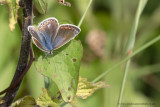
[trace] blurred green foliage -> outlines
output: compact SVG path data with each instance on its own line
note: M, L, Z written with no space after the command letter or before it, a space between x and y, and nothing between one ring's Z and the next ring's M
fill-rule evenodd
M83 77L87 77L91 81L97 77L101 73L106 71L109 67L120 61L125 55L125 48L128 37L135 14L139 0L94 0L82 24L81 28L81 32L76 39L80 39L83 45L84 49L84 54L80 69L80 75ZM154 106L157 107L159 106L160 92L160 75L159 71L160 63L160 52L159 45L160 47L160 42L158 42L152 46L139 54L133 58L130 66L122 102L127 103L155 103ZM18 60L20 48L21 40L21 32L17 23L15 29L12 33L9 29L9 13L7 5L0 5L0 11L1 9L0 18L0 84L0 91L8 87L11 81L15 71ZM102 79L103 81L112 86L96 91L92 96L87 99L83 100L79 99L79 107L113 107L117 106L118 97L124 69L124 66L122 66L111 72ZM33 24L37 25L41 21L46 18L51 17L55 17L59 20L60 24L65 23L69 23L77 25L79 21L89 2L89 0L70 0L71 7L64 6L57 3L56 0L48 0L48 5L46 14L40 14L34 7L34 19ZM159 0L149 0L141 16L135 43L135 49L141 46L145 43L159 34L160 34L160 4ZM44 87L44 83L42 75L36 71L34 63L25 77L18 93L17 98L23 97L25 95L33 95L36 99L42 92L42 87ZM98 56L90 47L92 47L92 44L88 45L86 41L87 36L91 30L98 30L105 33L106 41L104 48L105 52L105 57ZM95 46L96 41L93 41L93 46ZM150 107L150 105L146 105L146 107ZM132 106L131 104L126 107ZM99 38L101 37L99 34Z

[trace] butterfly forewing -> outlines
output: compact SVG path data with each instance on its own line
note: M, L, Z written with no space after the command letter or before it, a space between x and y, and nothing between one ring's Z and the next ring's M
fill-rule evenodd
M54 40L52 41L54 50L61 47L62 46L71 40L80 33L81 29L78 27L74 25L68 24L64 24L60 26L58 30L58 32L55 38L51 40Z
M59 24L57 20L58 19L53 18L49 18L47 19L46 19L43 21L38 25L38 29L40 33L40 35L45 37L45 39L50 40L55 37L56 34L58 29Z

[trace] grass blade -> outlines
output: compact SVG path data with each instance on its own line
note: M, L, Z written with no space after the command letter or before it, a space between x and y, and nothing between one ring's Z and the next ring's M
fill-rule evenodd
M134 20L133 25L131 29L131 34L130 32L129 39L127 44L127 48L126 49L128 54L126 55L130 56L132 54L132 50L134 46L136 35L137 30L139 21L140 19L141 14L147 2L147 0L140 0L139 3L136 13L135 19ZM125 69L125 70L122 83L121 85L121 89L118 101L118 105L116 106L120 107L121 105L122 98L125 86L126 81L127 79L127 75L129 71L129 68L131 60L129 59L126 64Z
M80 27L84 19L89 8L93 0L90 0L86 9L84 13L79 22L78 27Z
M144 45L140 47L140 48L136 50L129 56L128 56L122 60L118 63L109 68L108 70L101 74L96 78L92 81L94 83L98 81L102 78L107 74L118 67L119 66L130 59L131 58L133 57L142 51L151 46L155 43L159 41L160 39L160 35L157 36L157 37L152 40L148 42Z

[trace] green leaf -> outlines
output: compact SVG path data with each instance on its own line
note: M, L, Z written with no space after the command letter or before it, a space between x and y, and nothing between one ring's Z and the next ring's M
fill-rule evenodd
M9 17L10 15L9 22L9 27L12 32L15 28L15 24L17 23L17 16L18 18L17 14L19 7L20 9L19 2L21 0L6 0L7 3L9 8Z
M47 10L47 4L48 6L47 1L48 0L34 0L34 3L39 13L44 14L45 14Z
M11 106L12 107L23 107L21 106L26 107L35 107L36 103L34 98L31 96L26 96L14 102Z
M103 88L107 86L104 82L101 81L96 83L92 83L87 81L87 78L85 78L79 77L78 87L77 91L76 96L82 98L82 99L86 99L87 97L92 95L97 89Z
M59 107L59 104L58 104L52 100L52 98L51 93L44 88L43 89L43 94L38 97L37 101L37 105L41 106L39 107L48 106L55 107Z
M43 59L42 56L40 57L39 58L35 65L36 65L37 69L42 74L47 77L48 77L55 82L55 83L59 89L63 99L66 102L71 102L75 95L77 90L78 78L79 73L80 63L82 56L82 49L83 51L80 41L72 40L72 41L61 48L59 53L55 55L51 56L53 57L48 57L47 59Z

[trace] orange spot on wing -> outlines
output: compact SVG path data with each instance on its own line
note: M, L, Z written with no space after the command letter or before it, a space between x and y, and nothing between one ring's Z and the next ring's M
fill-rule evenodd
M65 27L65 29L68 29L68 27Z
M70 26L69 29L72 29Z
M35 39L33 39L37 46L38 42L36 39Z

